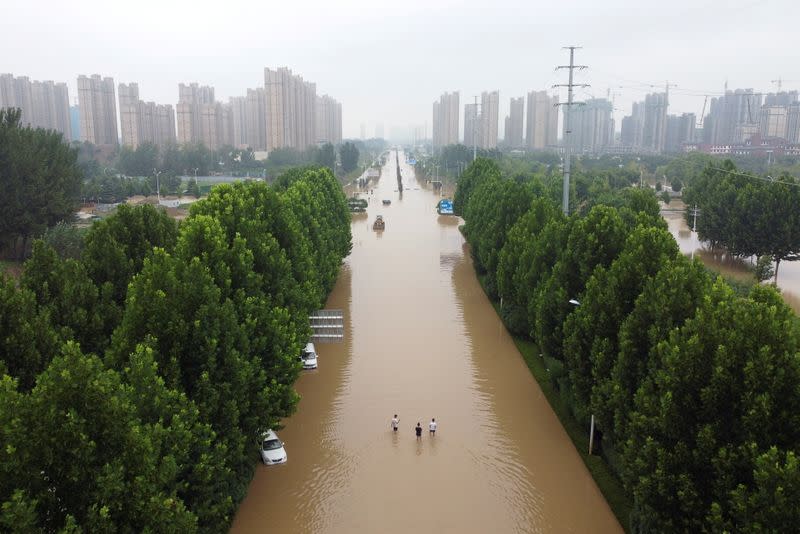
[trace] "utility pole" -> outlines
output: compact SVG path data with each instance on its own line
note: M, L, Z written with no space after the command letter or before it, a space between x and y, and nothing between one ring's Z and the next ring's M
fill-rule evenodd
M696 204L692 210L693 220L693 224L692 231L696 236L696 227L698 211L699 211ZM692 247L691 258L694 259L695 245L694 247L694 243Z
M567 103L555 104L558 106L563 105L567 106L564 116L564 138L565 152L564 169L563 192L563 203L562 208L565 215L569 215L569 188L571 151L570 142L570 114L572 105L582 105L583 103L573 102L573 87L589 87L589 84L573 84L573 73L575 69L582 70L589 68L585 65L574 65L574 50L582 48L575 46L562 47L570 50L570 64L556 67L556 70L565 69L569 69L568 84L557 84L552 87L562 87L566 86L568 89L568 99Z

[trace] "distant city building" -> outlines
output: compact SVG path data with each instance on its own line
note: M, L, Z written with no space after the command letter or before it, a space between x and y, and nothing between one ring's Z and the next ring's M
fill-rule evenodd
M375 127L375 138L378 139L383 139L384 137L384 127L383 123L377 123Z
M523 131L524 109L524 97L510 98L510 110L506 122L504 132L504 141L507 146L513 148L522 148L524 145Z
M316 114L317 105L316 84L304 81L302 77L293 74L291 70L285 67L275 70L264 68L266 104L267 136L267 151L285 147L303 149L316 143L317 137L315 130L317 125Z
M740 135L743 130L741 126L745 126L744 130L749 130L746 126L758 125L760 121L760 115L759 111L761 107L762 95L749 88L732 91L726 90L724 96L711 99L708 116L704 117L703 126L704 143L721 146L735 143L738 127Z
M599 154L614 143L614 122L612 118L613 108L611 102L605 99L589 99L582 105L573 107L570 113L569 123L571 132L569 136L565 136L565 141L569 142L574 154Z
M696 116L692 113L685 113L679 116L668 115L667 120L666 132L665 151L669 153L673 153L682 152L684 144L695 142Z
M789 106L787 118L787 141L794 144L800 144L800 103L795 102Z
M210 148L216 147L218 140L206 137L211 133L207 126L204 132L202 125L204 112L208 120L209 112L215 113L215 105L214 88L207 86L200 86L196 83L186 84L180 83L179 87L179 99L176 107L177 139L179 144L201 143ZM214 135L216 135L216 128L214 127ZM216 115L213 122L216 123Z
M119 97L120 122L122 137L122 144L134 148L144 143L148 143L163 147L176 142L175 125L175 115L172 105L158 105L153 102L144 102L140 100L138 87L137 83L125 84L121 83L118 87Z
M460 108L458 91L450 93L445 93L441 95L439 100L433 103L433 128L432 132L433 138L433 148L439 148L453 144L457 144L459 140L459 112Z
M637 151L656 153L663 153L666 147L667 121L668 98L666 93L654 93L646 95L644 102L633 103L631 115L623 118L621 126L621 134L620 139L623 146L632 148Z
M481 96L480 121L481 126L480 128L479 147L486 149L492 149L497 148L499 116L499 91L488 92L484 91Z
M779 105L763 105L760 111L760 125L759 129L760 133L763 138L787 138L788 126L788 107Z
M317 139L317 143L330 143L336 145L342 143L342 128L341 117L342 111L341 104L327 94L317 98L317 109L316 113L317 119L317 126L316 131Z
M71 133L71 140L77 140L81 138L80 133L80 112L79 108L76 104L75 106L69 106L70 125Z
M102 78L96 74L89 77L82 75L77 79L80 116L81 141L88 142L100 146L114 146L119 144L117 124L117 114L114 83L113 78L108 77Z
M43 128L60 132L66 141L70 141L73 137L70 123L68 90L65 83L55 83L51 81L31 81L26 77L15 77L11 74L0 74L0 108L18 108L22 111L21 120L22 124L37 128Z
M546 91L528 92L527 98L528 102L526 136L526 146L531 149L543 149L549 146L556 146L558 139L558 95L549 96Z
M479 121L478 104L468 104L464 106L465 113L464 126L464 145L471 147L479 145L481 144L477 141L481 138L481 125Z

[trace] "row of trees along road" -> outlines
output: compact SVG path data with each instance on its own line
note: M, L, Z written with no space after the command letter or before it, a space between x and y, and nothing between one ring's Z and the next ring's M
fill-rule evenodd
M327 168L288 171L271 187L259 181L219 186L191 208L189 218L179 225L153 206L122 207L88 231L78 258L63 258L43 241L36 241L19 281L0 277L0 530L20 532L225 532L255 470L261 433L292 413L299 399L292 386L299 373L298 352L310 334L308 314L322 305L334 284L342 259L351 251L350 218L342 188ZM46 134L12 130L6 114L1 141L0 173L29 180L38 189L37 177L7 164L33 152L47 161L66 157L65 169L73 169L76 158Z
M634 504L629 527L633 532L795 532L800 518L800 467L797 456L800 445L800 335L798 321L773 287L756 286L746 295L737 294L721 279L712 277L700 264L681 255L662 218L653 192L629 188L603 193L604 204L578 195L573 216L563 216L547 176L533 176L524 180L504 178L495 162L479 159L466 170L455 194L456 210L465 217L464 233L469 242L476 267L491 298L502 298L502 316L511 331L532 338L539 346L553 382L581 424L595 414L603 454L622 481Z

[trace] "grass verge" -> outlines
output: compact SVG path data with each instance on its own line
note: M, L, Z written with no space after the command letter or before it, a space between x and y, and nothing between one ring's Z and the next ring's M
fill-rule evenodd
M626 532L630 532L629 520L633 502L628 496L619 479L602 457L595 455L588 455L588 426L580 423L573 417L569 407L552 384L544 361L536 344L529 339L508 332L511 336L523 359L573 443L621 526ZM489 298L498 316L502 318L498 302ZM488 297L482 276L478 276L481 286Z

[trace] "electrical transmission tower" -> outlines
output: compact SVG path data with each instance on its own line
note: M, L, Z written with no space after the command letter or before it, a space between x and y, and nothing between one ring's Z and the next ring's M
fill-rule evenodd
M571 143L570 139L571 135L570 114L572 105L583 105L583 102L573 102L573 87L589 87L589 84L573 84L573 73L575 69L582 70L589 68L585 65L574 65L574 50L582 48L575 46L562 47L570 51L570 64L556 67L556 70L565 69L569 69L568 83L553 85L553 88L558 87L568 87L568 102L556 104L558 106L563 105L567 106L564 115L564 142L565 148L564 169L563 192L563 204L562 208L565 215L569 215L569 185L570 173Z

